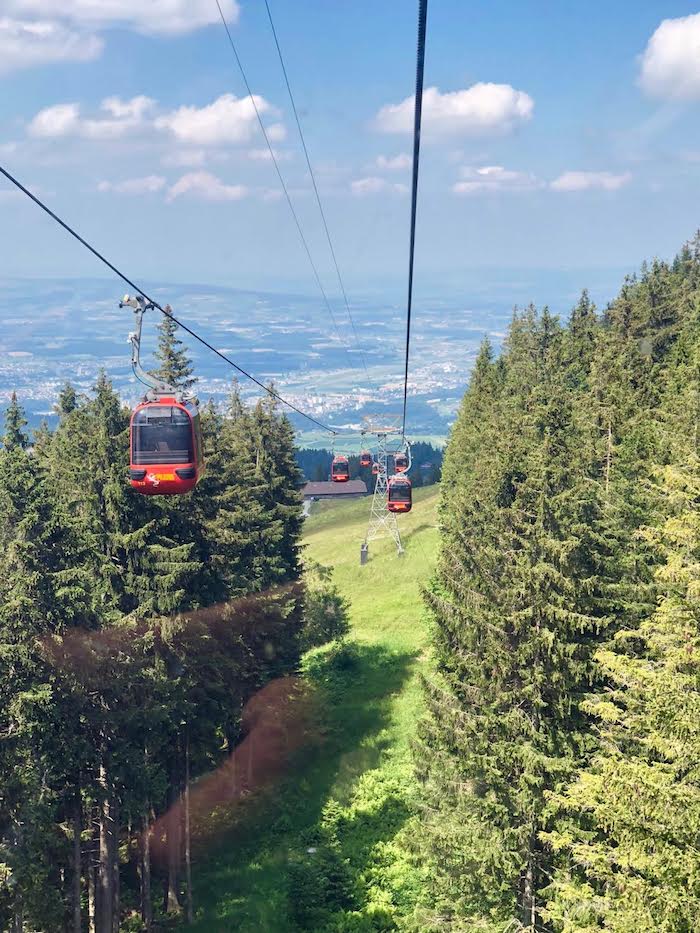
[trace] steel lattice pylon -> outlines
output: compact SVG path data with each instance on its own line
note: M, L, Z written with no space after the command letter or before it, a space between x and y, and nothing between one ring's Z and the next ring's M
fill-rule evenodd
M373 496L368 527L363 546L363 554L366 555L369 542L381 537L390 537L394 540L398 555L402 554L404 550L396 517L394 513L389 511L387 507L388 495L388 468L387 433L377 433L377 454L375 460L379 469Z

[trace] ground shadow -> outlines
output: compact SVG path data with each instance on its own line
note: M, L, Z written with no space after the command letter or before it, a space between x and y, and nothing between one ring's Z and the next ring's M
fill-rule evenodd
M308 729L308 742L288 759L284 774L251 800L238 801L228 817L229 825L223 840L220 835L209 849L198 847L194 867L194 893L198 916L194 929L214 933L236 930L240 933L274 933L296 929L288 913L290 893L286 882L289 862L306 857L305 840L319 821L329 798L344 801L360 775L376 767L388 743L393 699L408 678L417 654L391 651L383 646L348 642L312 652L306 661L304 676L313 699L313 727ZM379 813L375 831L365 826L369 846L377 833L387 833L407 816L397 801L391 820Z
M401 532L403 540L410 540L418 534L428 530L433 530L437 527L433 524L424 522L406 531L402 530Z

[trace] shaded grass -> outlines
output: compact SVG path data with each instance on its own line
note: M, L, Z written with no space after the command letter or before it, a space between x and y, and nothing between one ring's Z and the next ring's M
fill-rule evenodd
M393 839L411 813L405 791L411 782L410 743L422 703L417 674L428 642L419 590L430 575L437 544L436 514L437 488L416 489L414 511L400 519L406 554L399 558L390 540L371 543L369 564L360 567L359 550L367 522L369 499L325 503L306 521L304 538L308 557L334 569L334 580L351 605L351 641L311 651L305 658L304 673L317 697L317 740L295 758L285 779L242 810L235 829L207 856L200 854L194 866L196 930L270 933L315 928L293 923L295 891L290 889L287 872L292 862L305 867L317 828L327 817L329 802L348 808L338 830L347 861L353 872L360 872L377 844ZM363 799L357 803L358 780L363 788Z

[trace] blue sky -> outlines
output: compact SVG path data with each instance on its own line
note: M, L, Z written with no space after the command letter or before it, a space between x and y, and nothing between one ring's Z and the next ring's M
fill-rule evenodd
M644 0L588 3L431 0L428 21L425 127L419 209L417 283L419 290L460 292L485 267L492 277L520 270L580 269L581 287L612 270L633 270L646 256L670 256L700 225L700 5ZM0 18L0 162L43 195L46 200L136 278L220 283L248 288L314 290L313 280L249 106L213 0L3 0ZM406 270L411 101L415 64L416 3L411 0L270 0L346 284L352 293L400 289ZM262 0L224 0L232 31L326 286L334 294L335 282ZM29 203L0 189L0 234L5 275L73 276L99 274L99 267Z

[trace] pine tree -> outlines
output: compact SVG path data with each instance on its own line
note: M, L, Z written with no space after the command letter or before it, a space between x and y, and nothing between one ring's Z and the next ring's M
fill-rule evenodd
M588 291L584 289L578 303L572 310L564 336L563 355L563 362L574 388L580 391L586 388L595 352L600 329L595 306L590 299Z
M475 468L475 461L479 455L481 431L488 429L490 412L499 395L503 373L501 364L495 360L491 344L486 338L482 343L476 360L468 389L463 398L458 416L452 428L443 469L443 475L448 486L462 482Z
M75 513L81 515L93 539L92 564L106 604L115 613L139 611L142 616L173 612L197 602L197 594L190 585L201 568L186 504L149 500L134 493L128 486L128 416L106 375L101 374L95 387L93 398L63 417L52 441L49 468L58 493Z
M155 355L159 362L159 367L154 371L154 375L165 383L183 391L187 392L196 384L197 380L193 375L193 367L181 340L177 336L177 325L167 312L162 318L158 325L158 346Z
M7 412L5 437L13 438L0 457L0 728L4 737L0 754L0 783L4 789L0 803L0 831L4 850L8 852L7 870L11 877L11 911L17 917L27 912L42 929L62 929L66 907L58 869L65 865L64 839L59 828L66 786L70 783L82 748L75 735L80 732L76 704L62 686L61 675L49 665L43 651L51 637L77 626L92 627L96 616L91 577L86 565L87 544L79 522L67 514L60 501L51 495L37 459L25 450L21 428L25 418L15 399Z
M11 402L5 414L5 428L2 440L5 450L25 449L28 444L28 437L24 430L27 425L27 422L24 411L19 404L17 398L16 394L13 390L11 397Z
M428 807L423 825L437 882L432 909L421 916L422 929L439 929L446 919L456 924L469 920L495 930L512 920L534 930L542 904L540 893L551 869L551 857L539 838L547 823L545 804L547 792L563 783L580 761L590 739L579 699L593 677L592 654L609 622L612 537L605 520L600 486L590 481L581 453L586 448L572 420L573 394L564 377L561 330L555 318L528 310L514 319L507 345L501 389L483 418L480 431L462 429L471 416L464 407L446 459L446 467L462 453L453 439L467 439L476 449L463 454L474 466L456 490L448 483L443 490L443 546L438 573L427 597L433 617L438 677L427 686L429 713L421 728L419 776L425 781Z
M54 409L59 416L64 416L69 414L78 407L78 396L76 390L70 383L66 382L61 391L57 402Z
M556 929L574 933L600 929L626 933L641 930L694 930L700 911L700 860L695 842L700 824L700 789L697 778L697 763L700 756L700 636L698 632L697 592L700 585L700 460L692 453L683 465L664 468L661 486L670 511L660 529L648 528L647 535L659 549L663 560L656 573L662 594L657 610L637 629L620 631L612 644L598 653L597 660L611 687L591 701L588 707L598 720L602 741L601 749L557 802L570 817L547 838L554 849L569 856L574 868L560 868L550 888L546 916Z

